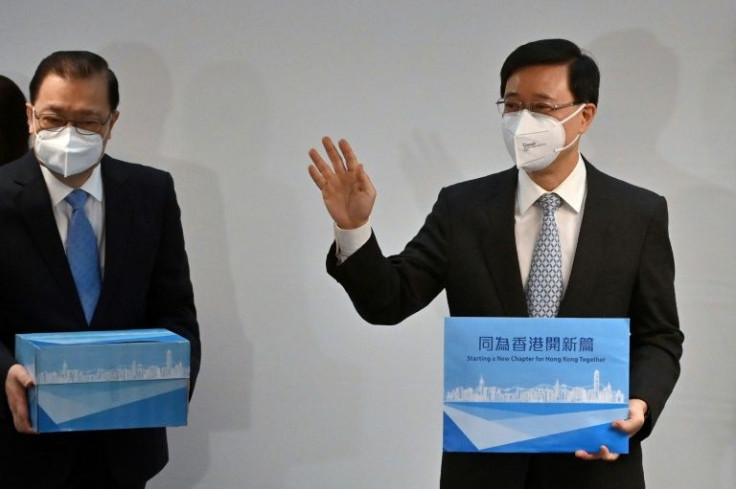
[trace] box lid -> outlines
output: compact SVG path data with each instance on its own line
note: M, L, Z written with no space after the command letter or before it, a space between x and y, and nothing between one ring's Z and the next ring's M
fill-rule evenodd
M181 336L165 329L138 329L130 330L69 332L65 333L37 333L16 335L16 358L28 370L36 385L153 380L189 378L190 365L189 342Z

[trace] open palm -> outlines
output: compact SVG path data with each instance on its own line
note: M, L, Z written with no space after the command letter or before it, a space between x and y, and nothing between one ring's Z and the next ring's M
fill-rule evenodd
M339 140L339 151L329 137L323 137L322 142L332 166L324 161L317 150L311 148L309 155L313 163L308 169L312 179L321 192L327 210L337 226L343 229L353 229L365 224L368 220L376 198L376 191L370 179L347 141Z

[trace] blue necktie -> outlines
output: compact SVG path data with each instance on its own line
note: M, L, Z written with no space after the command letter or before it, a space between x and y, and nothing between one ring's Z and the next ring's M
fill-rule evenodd
M544 211L541 229L534 249L527 286L527 301L530 317L555 317L558 313L563 291L561 247L558 230L555 219L555 213L563 200L555 193L547 193L542 196L534 203Z
M84 206L89 194L81 189L76 189L65 198L66 202L73 208L67 235L67 257L79 297L82 304L87 322L89 324L95 309L100 292L101 278L97 240L92 227L84 211Z

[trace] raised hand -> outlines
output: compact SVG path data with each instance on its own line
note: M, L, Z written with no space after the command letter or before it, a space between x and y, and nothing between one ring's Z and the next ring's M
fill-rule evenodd
M320 190L328 212L339 228L346 229L354 229L366 223L370 216L376 197L376 191L370 179L347 141L343 139L339 141L339 151L329 137L323 137L322 142L331 163L331 167L324 161L317 150L313 148L308 152L313 163L308 169L311 178Z

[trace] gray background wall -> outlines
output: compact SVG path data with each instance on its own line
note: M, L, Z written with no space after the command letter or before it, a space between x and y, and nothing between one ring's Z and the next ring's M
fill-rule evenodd
M736 478L736 363L734 221L736 182L732 119L736 111L736 4L732 0L688 1L454 1L230 1L14 2L2 1L0 71L25 87L40 59L56 49L89 49L106 56L122 83L121 116L108 149L112 155L170 170L177 183L204 341L204 366L191 408L190 427L170 430L172 461L150 488L436 488L441 454L442 318L448 313L443 297L398 327L371 327L359 319L342 290L324 273L324 256L331 239L331 223L307 174L307 151L326 134L350 139L380 192L373 222L384 250L395 253L415 234L441 186L510 167L493 102L498 98L498 71L507 53L524 42L545 37L568 37L592 52L602 68L602 93L597 121L582 143L583 151L600 169L664 194L670 203L670 230L677 261L677 290L686 350L681 380L652 437L645 444L646 473L650 487L731 489Z

